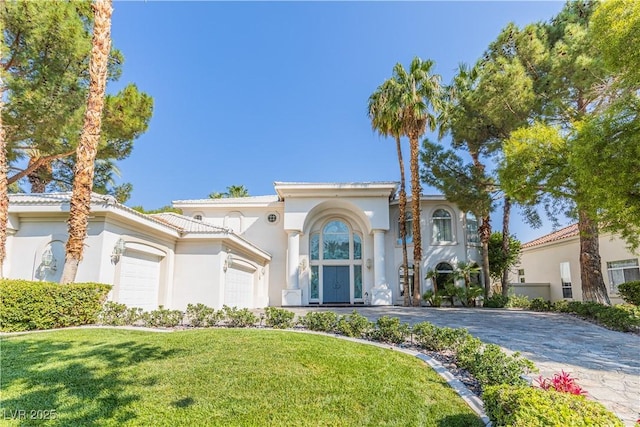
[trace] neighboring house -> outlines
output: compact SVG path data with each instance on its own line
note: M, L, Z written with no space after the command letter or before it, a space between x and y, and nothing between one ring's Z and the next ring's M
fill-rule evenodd
M578 225L574 224L524 244L521 253L520 264L517 268L517 275L510 280L514 283L514 292L527 294L537 289L541 296L552 301L564 299L582 301L582 292L579 257L580 249ZM623 240L609 233L602 233L599 238L600 254L602 262L602 274L612 303L623 303L617 292L618 285L630 281L640 280L639 254L630 251ZM546 293L540 290L546 287Z
M203 303L216 308L224 305L253 308L270 305L361 304L386 305L402 303L402 248L399 240L397 186L395 182L337 183L298 183L276 182L274 196L173 201L173 205L183 211L183 215L172 213L144 215L118 203L110 196L93 195L84 259L79 266L77 281L95 281L114 285L111 300L148 309L163 306L183 310L188 303ZM8 253L4 268L8 278L59 281L64 259L70 194L10 194ZM412 278L412 239L409 235L410 280L424 292L432 284L423 278L428 269L436 269L444 276L451 274L458 261L481 262L477 233L477 221L441 196L424 196L421 201L422 208L423 258L421 264L421 278Z

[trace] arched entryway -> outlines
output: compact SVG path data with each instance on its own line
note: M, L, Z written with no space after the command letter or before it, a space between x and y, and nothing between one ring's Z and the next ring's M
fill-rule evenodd
M326 304L347 304L362 301L363 297L363 255L362 235L351 226L348 221L342 218L331 218L323 223L319 230L311 234L309 239L310 279L310 302L316 302Z

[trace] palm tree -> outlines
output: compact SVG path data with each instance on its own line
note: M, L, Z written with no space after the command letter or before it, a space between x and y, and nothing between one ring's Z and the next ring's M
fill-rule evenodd
M8 199L8 183L7 179L8 171L7 153L6 146L5 129L3 125L2 118L4 83L1 77L0 80L0 278L4 278L3 265L6 254L6 239L7 233L8 211L9 200ZM0 47L4 44L0 42ZM0 51L0 57L2 56Z
M92 46L89 69L90 77L89 92L84 120L84 125L76 153L76 163L68 224L69 236L66 246L66 253L65 264L60 283L70 283L75 281L79 263L82 259L90 206L96 153L101 134L102 114L104 108L108 62L111 43L111 28L112 0L95 0L92 6L95 18L93 31Z
M420 265L422 261L420 214L421 189L419 167L419 139L425 132L427 128L432 131L436 128L436 119L430 109L440 110L440 76L431 72L435 62L431 60L423 61L417 57L411 62L408 73L400 63L395 65L392 79L394 87L394 108L400 111L402 133L408 137L410 142L410 159L413 239L414 249L414 277L420 278ZM414 286L414 297L413 302L415 306L420 305L420 288L419 283Z
M226 198L235 198L248 197L249 195L248 189L243 185L232 185L227 187L227 191L223 193L216 192L209 194L209 198L215 199Z
M373 130L377 131L382 136L395 138L400 172L399 205L399 217L400 237L402 242L403 258L402 270L403 272L403 282L404 306L410 306L411 291L409 287L408 262L406 227L406 210L407 200L406 196L405 171L401 143L402 127L400 110L396 109L392 101L395 95L393 91L395 86L392 80L387 80L370 96L368 104L368 115L371 121Z

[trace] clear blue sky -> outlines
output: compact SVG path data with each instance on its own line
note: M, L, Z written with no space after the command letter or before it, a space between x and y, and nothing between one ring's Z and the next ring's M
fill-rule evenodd
M551 18L563 7L560 2L171 2L114 2L112 34L115 46L125 55L122 79L108 88L113 92L132 81L155 99L154 113L148 132L136 141L132 156L119 163L123 180L135 186L128 205L142 205L148 209L160 207L178 199L203 198L213 191L224 191L228 185L246 185L251 195L274 194L273 181L337 182L399 180L394 142L377 136L371 129L366 110L368 96L391 74L394 63L408 64L414 56L433 59L444 82L449 82L460 62L474 63L509 21L521 25ZM513 228L520 240L527 241L551 230L549 224L535 231L522 224L517 209L513 214ZM500 216L495 215L494 229L501 229ZM433 188L424 188L423 193L437 193Z

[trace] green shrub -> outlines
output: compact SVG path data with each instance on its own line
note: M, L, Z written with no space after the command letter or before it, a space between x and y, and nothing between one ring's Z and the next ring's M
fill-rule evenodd
M294 324L293 320L295 316L295 313L282 308L274 307L266 307L265 311L266 317L266 322L267 326L274 328L282 329L291 328Z
M483 306L485 307L492 308L504 308L508 301L508 297L506 297L501 294L496 293L491 296L485 299L484 302Z
M159 308L150 312L146 312L142 314L142 319L144 326L153 327L174 327L179 325L183 322L184 313L179 310L174 310L166 309L162 306L159 306Z
M558 312L569 312L569 301L565 300L558 300L552 304L552 310Z
M629 304L622 304L613 306L609 306L593 302L587 302L571 301L564 304L556 303L554 306L555 310L568 313L572 313L588 320L591 320L609 329L627 332L637 331L640 326L640 307Z
M143 319L144 312L142 308L134 307L129 307L124 314L124 325L133 325L137 322Z
M448 300L451 307L455 304L455 300L458 299L464 298L464 289L456 286L455 284L447 283L441 293L442 297Z
M532 362L525 358L521 357L518 351L509 356L498 346L494 344L487 344L473 354L469 354L467 358L460 365L473 374L483 388L488 385L508 384L511 385L526 385L528 382L523 377L529 373L536 370L535 366Z
M618 287L618 292L623 300L627 303L637 306L640 306L640 281L634 281L621 284Z
M224 315L223 315L222 311L218 311L201 303L196 304L187 304L186 316L190 325L194 327L199 327L216 326L222 319Z
M254 326L257 321L258 321L258 317L246 308L240 309L236 307L229 307L224 305L222 310L223 310L225 317L227 326L232 327L249 327Z
M461 301L465 306L472 307L476 307L476 299L484 294L484 290L481 286L473 285L468 288L462 288L461 297Z
M62 285L56 283L6 279L0 281L0 330L7 331L18 331L40 329L46 329L97 323L99 313L110 289L111 285L92 283L82 283Z
M513 308L519 308L526 309L530 308L531 301L529 300L528 296L524 295L514 295L516 294L509 296L508 303L507 301L506 307Z
M550 311L552 310L552 306L551 302L543 299L544 298L539 297L532 300L529 308L534 311L538 311L543 312Z
M387 316L383 316L378 318L375 324L376 328L371 331L369 335L373 340L383 342L397 344L403 343L409 335L409 325L406 323L401 323L399 318L392 318Z
M104 303L104 304L98 316L98 322L104 325L119 326L126 325L125 320L125 316L127 312L127 305L118 303L112 301L108 301Z
M334 332L336 328L338 320L336 313L329 311L323 312L309 312L299 319L299 324L310 330L326 332Z
M351 337L361 338L367 336L373 327L373 323L369 321L366 317L358 313L355 309L350 315L345 315L340 317L337 323L336 328L339 333Z
M456 351L468 341L474 339L466 329L460 328L438 327L428 322L421 322L414 325L412 331L415 341L419 346L428 350L439 351L447 349Z
M431 306L434 307L440 307L442 302L442 296L436 293L435 294L433 290L428 290L422 295L423 300Z
M625 425L614 414L610 412L600 403L586 399L586 397L552 391L548 391L526 386L494 386L485 388L482 396L486 413L494 426L533 427L560 426L607 426L616 427Z

